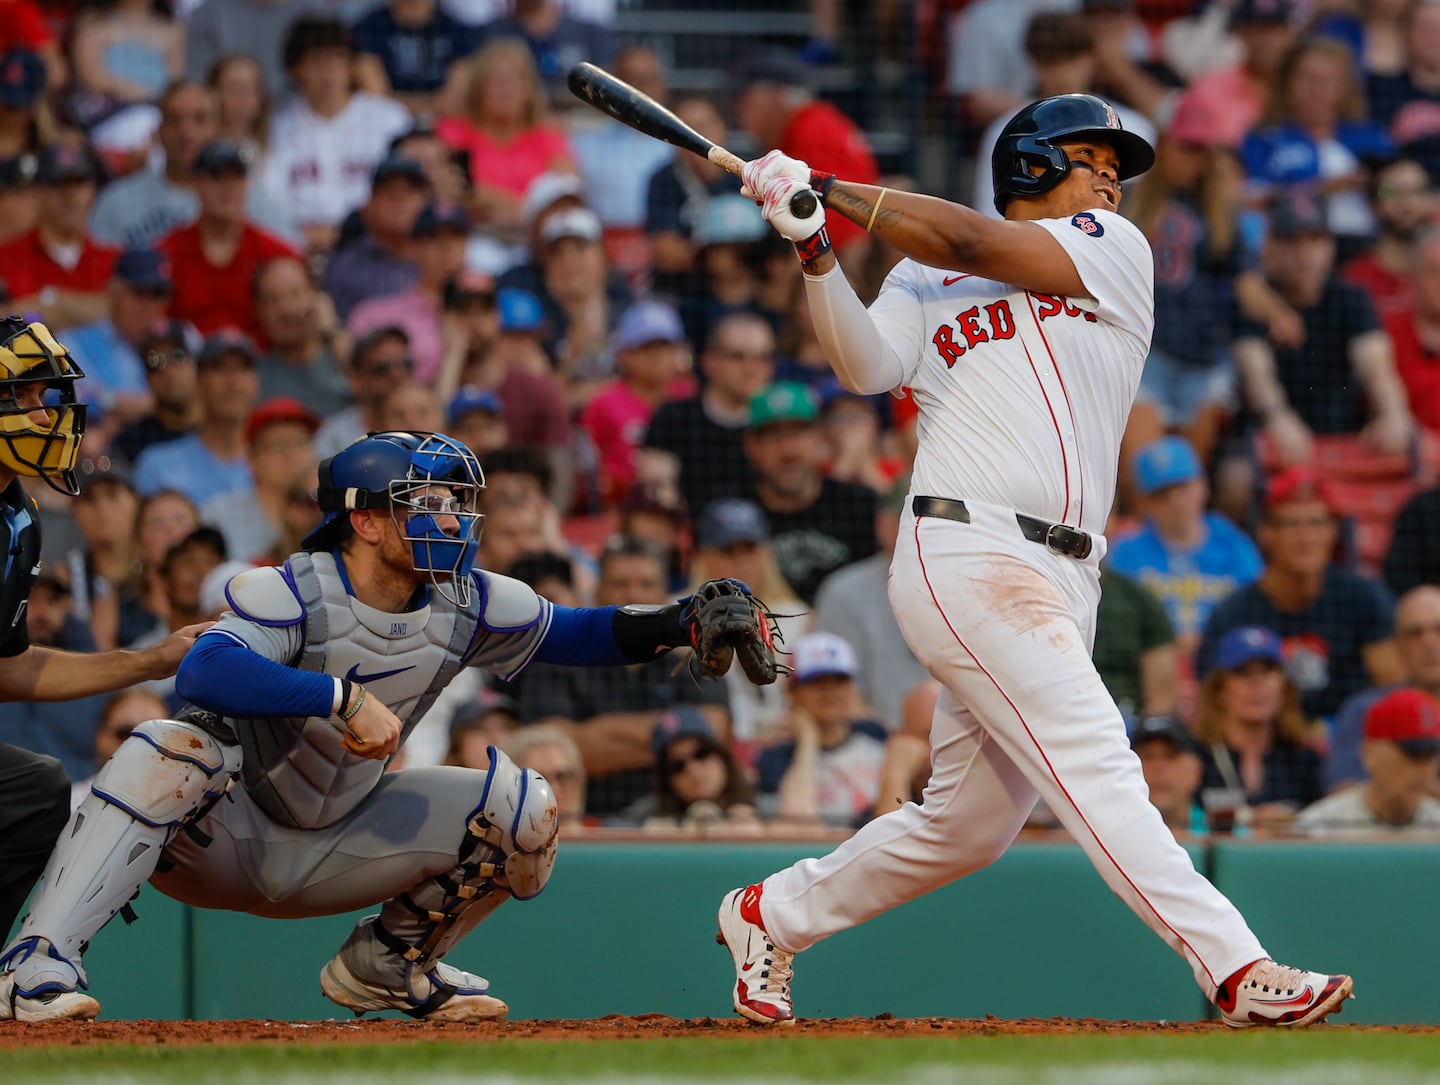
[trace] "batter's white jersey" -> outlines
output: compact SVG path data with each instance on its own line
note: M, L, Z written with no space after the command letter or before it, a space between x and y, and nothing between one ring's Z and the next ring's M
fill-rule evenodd
M917 494L986 502L1102 534L1113 499L1120 443L1150 345L1154 318L1153 257L1147 240L1137 227L1114 212L1095 210L1038 222L1066 249L1091 296L1075 298L1039 294L990 280L903 261L893 269L869 311L881 336L906 366L904 381L919 405L919 445L911 488Z

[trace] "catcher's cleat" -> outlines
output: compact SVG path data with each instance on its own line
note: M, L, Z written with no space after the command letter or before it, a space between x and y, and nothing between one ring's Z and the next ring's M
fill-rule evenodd
M773 1026L789 1026L794 1024L795 1018L790 988L793 977L793 955L774 946L764 928L759 909L762 886L757 884L728 893L720 904L716 941L729 949L735 965L736 982L733 994L733 1004L737 1012L755 1023Z
M372 1011L396 1010L418 1019L437 1021L465 1022L502 1019L508 1012L507 1003L488 995L488 980L438 962L425 972L415 963L407 964L404 988L396 988L357 977L337 954L323 967L320 977L321 991L328 999L353 1011L357 1017Z
M1310 972L1281 965L1272 960L1261 960L1238 972L1221 985L1216 1000L1226 1025L1236 1028L1260 1026L1302 1027L1321 1022L1329 1015L1339 1011L1344 1000L1353 996L1353 979L1349 976Z
M0 961L0 968L7 969L0 976L0 1018L31 1022L55 1020L89 1020L97 1017L101 1008L97 1000L83 993L85 980L78 966L59 954L47 939L32 937L16 943Z

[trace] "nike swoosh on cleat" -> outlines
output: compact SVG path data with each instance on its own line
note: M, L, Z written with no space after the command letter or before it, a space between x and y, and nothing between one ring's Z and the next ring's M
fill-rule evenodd
M411 665L391 670L364 674L360 674L358 662L350 668L345 677L352 682L362 683L376 681L414 669L415 665Z
M1252 1000L1258 1004L1277 1007L1298 1006L1306 1005L1314 999L1313 988L1307 986L1302 995L1286 1000L1276 1000L1256 998L1252 996Z

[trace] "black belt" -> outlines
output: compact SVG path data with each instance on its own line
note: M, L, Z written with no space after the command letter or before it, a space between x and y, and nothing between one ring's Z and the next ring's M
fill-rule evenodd
M1085 559L1093 550L1093 541L1089 534L1063 524L1053 523L1015 512L1015 518L1022 534L1027 540L1045 546L1054 552L1078 559ZM915 515L943 518L964 523L971 523L971 515L963 501L925 496L915 496L912 500L912 508Z

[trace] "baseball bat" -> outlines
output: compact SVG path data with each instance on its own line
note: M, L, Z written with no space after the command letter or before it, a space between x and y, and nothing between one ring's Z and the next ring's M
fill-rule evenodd
M732 152L710 141L685 123L670 110L614 75L588 62L583 62L573 66L568 75L568 88L578 98L635 130L700 156L739 178L745 162ZM798 218L806 218L815 211L816 195L808 189L791 196L790 211Z

